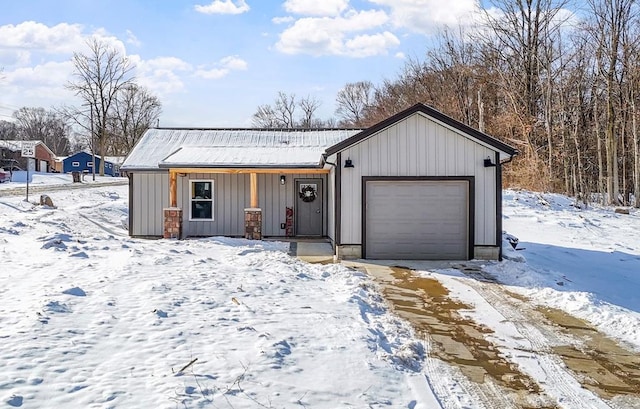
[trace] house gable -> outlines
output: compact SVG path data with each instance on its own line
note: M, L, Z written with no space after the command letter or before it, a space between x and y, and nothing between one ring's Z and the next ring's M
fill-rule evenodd
M488 146L504 155L510 157L518 154L516 149L486 134L468 126L422 103L419 103L411 107L394 115L327 149L326 155L332 155L364 140L374 135L398 122L403 120L410 116L419 113L442 125L447 127L483 145Z

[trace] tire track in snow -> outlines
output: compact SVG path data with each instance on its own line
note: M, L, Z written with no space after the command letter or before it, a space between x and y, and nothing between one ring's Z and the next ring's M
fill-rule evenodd
M585 408L602 409L610 409L614 407L606 403L593 393L583 388L566 366L560 357L552 352L552 346L557 345L567 344L567 339L558 335L556 330L543 323L539 314L529 308L524 301L515 299L507 294L498 284L473 280L457 280L472 288L509 322L513 324L518 332L530 345L531 351L527 351L536 355L538 364L547 378L542 386L546 393L557 401L565 409L581 409Z

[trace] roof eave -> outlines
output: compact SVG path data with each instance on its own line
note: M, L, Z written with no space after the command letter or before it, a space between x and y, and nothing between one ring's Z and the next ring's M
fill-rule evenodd
M324 153L328 156L337 153L367 138L400 121L418 112L422 113L475 138L510 156L515 156L518 152L516 149L488 135L458 121L422 103L418 103L382 121L343 141L328 148Z

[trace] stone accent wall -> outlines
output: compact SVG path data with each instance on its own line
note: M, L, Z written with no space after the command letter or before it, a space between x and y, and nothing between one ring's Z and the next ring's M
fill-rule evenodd
M262 210L259 208L248 208L244 210L245 212L245 238L251 240L262 240Z
M164 222L164 227L163 238L171 238L182 239L182 234L183 218L182 220L183 213L182 209L178 208L163 208Z

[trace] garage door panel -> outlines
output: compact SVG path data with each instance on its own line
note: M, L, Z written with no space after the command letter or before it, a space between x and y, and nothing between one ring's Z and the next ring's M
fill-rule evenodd
M367 258L390 259L466 259L468 250L468 181L368 181L366 185L366 254Z

